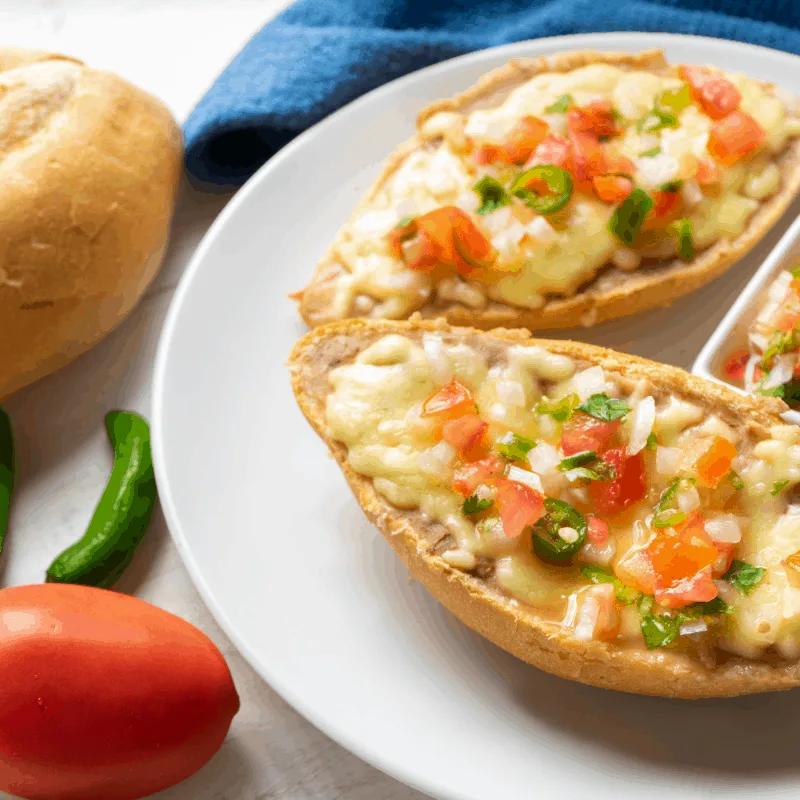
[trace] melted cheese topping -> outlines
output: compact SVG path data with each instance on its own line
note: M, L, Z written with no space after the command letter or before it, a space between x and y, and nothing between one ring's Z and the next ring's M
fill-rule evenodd
M679 127L641 133L634 122L645 118L662 92L683 86L681 79L597 63L568 73L542 73L516 89L497 107L477 110L466 116L446 111L430 118L420 131L424 138L445 137L436 146L413 151L340 235L336 245L338 260L348 273L339 280L334 305L335 316L347 316L360 296L378 300L363 304L374 317L405 317L429 301L456 302L478 309L492 299L518 307L541 308L549 295L570 296L610 261L624 268L636 268L640 262L607 229L614 207L588 194L576 192L565 210L549 217L539 217L521 202L486 215L475 214L480 202L472 187L481 176L503 177L496 166L479 166L468 151L471 142L501 141L521 118L530 114L549 123L551 133L566 134L567 114L546 112L562 95L569 94L577 106L608 99L626 120L624 134L608 142L608 151L633 160L635 183L650 192L671 181L685 180L683 217L692 221L695 248L706 248L722 237L740 236L761 201L780 189L780 173L773 160L800 131L798 119L788 115L784 102L744 75L723 73L741 91L741 109L752 116L766 133L766 143L756 157L721 169L721 185L712 193L704 194L693 179L700 159L711 159L706 148L713 121L693 104L679 112ZM432 274L410 270L390 249L386 236L400 219L455 205L468 213L498 251L502 268L483 280L452 279L440 293ZM656 233L643 235L637 247L642 255L665 259L675 257L675 238ZM652 158L641 155L660 147L660 153Z
M325 417L331 437L347 445L349 463L355 471L373 479L376 490L399 509L419 509L431 526L442 525L453 541L442 556L453 568L472 570L482 558L492 563L494 585L505 595L533 606L547 618L573 628L577 639L585 632L594 605L584 606L594 588L580 575L580 564L598 564L610 569L650 543L659 532L650 524L655 503L675 478L696 475L696 461L716 436L734 442L738 453L732 465L745 487L737 491L727 479L714 489L695 488L687 481L678 492L677 505L690 513L701 504L705 523L742 531L735 557L767 571L749 596L718 579L719 596L734 607L733 615L722 618L717 645L754 659L773 646L785 659L800 657L800 578L784 562L800 550L800 508L789 503L792 487L800 481L800 428L776 425L768 440L746 443L724 420L679 397L658 391L644 381L624 389L621 377L537 347L513 345L500 357L429 332L420 343L399 335L388 335L361 352L353 362L332 369ZM463 512L464 497L450 487L458 461L454 449L437 441L436 422L422 414L423 401L454 378L470 388L493 440L511 431L539 442L529 453L525 472L512 465L507 477L537 485L548 496L570 503L584 515L593 513L584 481L558 470L561 425L538 404L576 395L583 401L598 392L625 399L633 409L626 417L617 436L629 448L640 447L649 431L658 438L655 450L643 449L648 488L645 498L620 516L611 517L609 542L599 547L587 540L570 565L551 566L532 553L529 534L508 538L498 517L491 512L477 521ZM634 608L617 608L620 624L616 642L642 648L643 640ZM442 535L431 528L429 547ZM491 499L491 486L477 489ZM602 605L609 597L592 595Z

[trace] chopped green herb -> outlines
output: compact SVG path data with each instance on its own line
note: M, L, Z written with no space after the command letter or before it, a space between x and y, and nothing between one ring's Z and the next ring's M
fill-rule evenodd
M758 393L765 396L773 396L782 398L788 403L796 403L800 402L800 381L796 380L791 380L785 384L769 389L757 389Z
M669 108L676 112L679 112L690 105L692 102L691 90L688 84L683 84L679 89L671 90L665 90L660 96L657 102L659 106Z
M705 616L712 616L720 614L729 615L733 614L735 610L733 606L730 605L718 597L709 601L694 603L682 609L678 615L679 618L683 617L683 621L687 621L695 619Z
M644 152L640 153L640 157L647 158L651 158L661 154L662 151L660 146L658 146Z
M567 111L570 106L574 104L573 97L569 94L564 94L550 106L546 108L546 113L563 113Z
M481 499L475 494L473 494L464 501L462 505L462 510L463 514L469 516L486 510L493 505L493 501L488 499Z
M765 371L769 370L772 359L777 355L796 350L800 345L800 331L796 328L786 332L776 331L770 338L765 349L760 366Z
M678 118L676 113L669 109L656 106L650 111L648 115L639 121L636 128L640 132L651 132L663 129L669 127L671 128L678 127Z
M399 221L395 226L396 229L404 228L410 225L416 218L413 216L406 216Z
M603 393L592 395L583 403L576 408L591 416L604 421L613 421L621 418L630 413L631 409L630 405L623 400L615 398L611 398L607 395Z
M626 244L632 245L647 215L654 205L653 199L641 189L635 188L631 193L614 212L608 224L609 231Z
M764 568L756 567L740 560L734 559L728 571L722 577L745 595L749 595L754 588L760 583L766 571Z
M583 451L562 459L558 466L558 471L565 472L592 463L598 459L596 451Z
M581 573L594 584L609 583L614 585L615 596L617 600L627 605L633 605L640 602L643 596L642 593L624 584L612 573L599 566L593 565L585 565L581 567Z
M646 645L649 650L660 648L672 643L678 636L681 623L680 618L661 615L657 615L647 614L642 617L640 625L641 629Z
M789 480L782 480L774 483L770 493L773 496L777 496L785 487L789 485Z
M693 479L681 478L676 478L672 482L663 492L654 510L651 522L653 528L664 528L673 527L686 519L687 515L673 505L682 482L693 482Z
M744 488L745 485L738 474L732 469L728 474L728 479L736 490L740 490Z
M481 205L476 212L480 215L485 215L494 211L510 203L511 199L501 183L490 176L486 175L477 182L473 188L481 200Z
M580 402L579 397L574 394L570 394L556 401L549 401L544 399L538 403L535 410L537 414L545 414L551 416L557 422L562 423L568 420Z
M679 192L683 185L683 180L675 180L664 183L658 186L657 191L664 192L675 193Z
M653 527L661 529L673 527L685 521L688 515L682 511L669 509L657 516L654 516L652 522Z
M670 231L677 237L677 251L680 258L685 261L690 261L694 256L693 228L691 220L687 219L681 219L676 221L669 226Z
M641 599L638 604L638 609L641 615L644 616L651 614L654 606L654 597L647 595L643 595Z
M509 432L497 440L497 450L503 457L510 461L521 461L525 459L529 451L535 447L536 442L519 434L513 432Z
M658 438L655 434L651 432L648 436L646 441L645 448L649 451L655 451L658 446Z
M795 268L791 270L792 277L795 278L800 278L800 267L795 267Z

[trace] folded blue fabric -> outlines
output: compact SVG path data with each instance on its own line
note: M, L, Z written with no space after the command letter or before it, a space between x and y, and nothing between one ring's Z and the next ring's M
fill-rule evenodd
M302 131L360 95L404 74L467 52L516 41L572 33L623 31L649 31L694 34L744 41L800 54L800 2L794 0L621 0L357 0L299 0L257 33L226 69L185 123L187 171L200 182L229 186L240 186L272 155Z

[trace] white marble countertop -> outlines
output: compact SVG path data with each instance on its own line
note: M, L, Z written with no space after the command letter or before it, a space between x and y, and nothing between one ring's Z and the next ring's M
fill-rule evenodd
M112 462L102 420L106 411L120 406L149 415L152 363L162 321L175 287L195 247L227 199L197 193L184 186L179 202L171 245L161 274L130 318L98 347L60 372L17 394L7 404L17 436L20 470L9 535L0 568L3 586L41 582L52 557L81 536L104 486ZM225 743L210 763L189 781L157 795L164 800L261 800L274 799L421 800L423 796L386 776L346 752L294 712L247 665L218 628L196 592L169 537L162 517L158 513L131 568L117 587L175 613L200 627L220 646L232 670L243 705ZM182 121L221 69L255 30L288 3L284 0L5 0L0 3L0 44L47 49L71 54L97 67L112 70L161 97Z

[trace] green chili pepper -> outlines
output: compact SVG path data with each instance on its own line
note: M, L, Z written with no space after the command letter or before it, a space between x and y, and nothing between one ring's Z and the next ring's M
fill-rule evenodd
M577 510L567 503L553 498L547 498L544 503L547 514L532 526L531 539L531 546L536 555L545 560L561 562L569 560L580 550L584 543L587 529L587 525L584 518ZM562 522L578 532L578 539L574 542L568 542L559 535L559 530L563 527Z
M510 192L520 198L536 212L543 215L553 213L563 208L570 199L572 192L572 180L569 174L563 169L554 165L540 165L521 173L515 178L510 187ZM549 194L540 194L534 189L529 188L529 184L543 182L547 187Z
M14 488L15 468L15 454L12 430L9 417L4 409L0 408L0 553L2 549L8 524L11 496Z
M673 223L670 227L677 239L677 249L679 257L685 261L690 261L694 256L693 230L691 220L687 219L680 219Z
M47 570L47 582L73 583L108 589L119 579L132 560L135 550L147 530L155 503L156 488L151 455L149 425L143 418L133 413L117 411L106 415L106 424L114 453L114 465L108 483L85 533L80 540L57 557Z
M655 204L653 200L646 192L636 187L615 211L610 220L608 226L610 232L626 244L632 245L647 215Z

